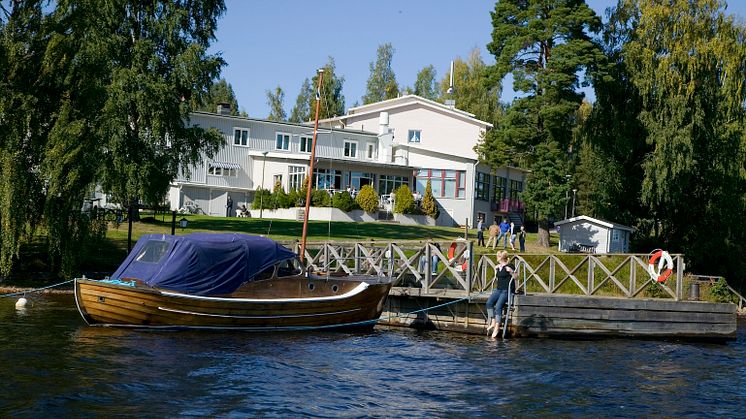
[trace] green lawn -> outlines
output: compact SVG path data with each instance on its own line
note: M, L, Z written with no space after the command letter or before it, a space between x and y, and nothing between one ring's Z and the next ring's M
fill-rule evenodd
M430 240L443 242L451 241L464 236L464 229L456 228L403 225L387 222L360 223L312 221L309 225L309 242L337 241L368 241L372 240L384 242L425 241ZM243 218L229 218L198 215L187 215L188 227L183 230L178 227L178 221L182 216L177 217L176 236L196 232L237 232L256 235L263 235L283 242L300 240L302 229L302 222L286 220L278 220ZM109 227L106 238L100 242L81 247L80 253L81 259L80 272L90 276L99 277L113 272L127 255L127 223L116 226L112 223ZM22 246L20 259L11 278L15 282L33 280L53 280L49 275L49 260L46 252L47 248L46 237L38 237L31 243ZM142 214L141 221L133 223L132 245L141 236L148 233L171 234L171 214L163 215ZM536 247L536 234L529 234L527 240L527 253L556 253L556 236L550 249ZM475 246L475 254L493 253L493 250ZM469 232L470 240L476 240L476 232L472 228Z

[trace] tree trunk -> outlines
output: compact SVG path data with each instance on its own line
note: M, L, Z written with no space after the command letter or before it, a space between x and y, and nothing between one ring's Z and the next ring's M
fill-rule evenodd
M549 248L550 244L549 240L550 238L549 227L549 223L547 219L541 219L538 223L538 245L542 247Z

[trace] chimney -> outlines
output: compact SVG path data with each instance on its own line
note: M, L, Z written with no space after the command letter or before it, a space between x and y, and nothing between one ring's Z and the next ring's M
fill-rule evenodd
M217 114L224 115L230 115L231 113L231 108L230 104L226 103L218 103L217 106Z
M388 127L389 123L389 114L386 112L381 112L379 115L379 135L383 134L387 134L389 131Z

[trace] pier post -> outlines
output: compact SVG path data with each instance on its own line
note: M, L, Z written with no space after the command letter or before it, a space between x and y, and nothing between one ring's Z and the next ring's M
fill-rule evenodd
M468 251L467 265L466 274L466 282L467 286L465 290L467 297L471 291L472 287L472 282L473 260L473 241L468 241L467 247Z
M432 275L432 270L433 266L432 259L431 243L427 242L425 246L426 266L425 265L424 281L423 288L425 292L429 292Z

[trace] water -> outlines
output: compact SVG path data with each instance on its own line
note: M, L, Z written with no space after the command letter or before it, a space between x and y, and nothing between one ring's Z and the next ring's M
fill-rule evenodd
M71 296L32 296L24 313L14 310L15 299L0 297L0 416L23 417L254 417L372 417L575 416L601 416L746 417L746 329L740 327L738 340L724 345L614 339L595 341L520 339L493 342L485 337L394 329L378 329L370 333L291 333L277 334L146 331L86 327L78 316Z

